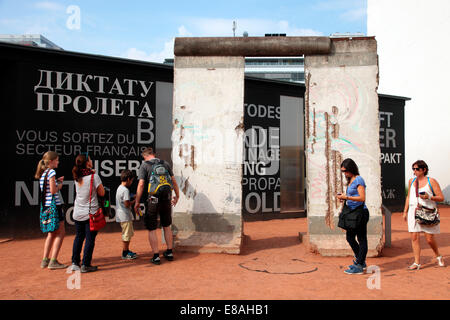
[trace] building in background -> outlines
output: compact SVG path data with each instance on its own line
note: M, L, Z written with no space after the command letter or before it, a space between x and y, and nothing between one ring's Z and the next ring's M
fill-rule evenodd
M245 75L255 77L273 80L296 82L297 83L304 83L304 56L298 57L245 57Z
M245 75L247 76L261 78L269 80L285 81L299 83L304 83L304 56L297 57L245 57ZM165 64L173 65L175 59L169 58L164 61Z
M330 38L353 38L364 37L366 36L362 33L348 33L350 32L344 33L340 33L336 32L338 33L332 33L334 34L330 35Z
M0 34L0 41L30 46L40 47L60 50L64 50L63 49L42 35L38 34L28 34L20 35L4 34Z
M245 75L248 76L273 80L294 82L299 83L305 83L304 66L304 56L297 57L245 57ZM365 35L361 33L335 33L330 36L332 38L341 38L364 37ZM266 36L286 36L283 34L280 35L276 34L266 34Z
M411 168L412 163L420 158L429 165L429 176L437 179L443 191L446 203L450 203L450 171L448 167L448 160L450 156L450 132L448 125L450 118L450 93L447 79L450 72L450 63L448 59L448 53L450 49L450 43L446 40L450 29L450 1L446 0L423 1L419 0L368 0L367 15L367 34L376 38L378 47L379 63L379 85L378 92L394 95L402 94L411 98L405 108L405 185L413 175Z

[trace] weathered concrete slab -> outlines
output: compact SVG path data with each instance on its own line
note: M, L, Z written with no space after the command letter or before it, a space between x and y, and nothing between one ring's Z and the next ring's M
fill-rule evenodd
M344 190L344 178L340 171L340 163L346 158L352 158L358 165L360 172L366 183L366 204L370 212L370 220L368 226L369 250L368 256L378 255L382 248L381 178L379 134L378 99L377 93L378 81L378 67L377 46L374 38L361 38L357 39L332 39L330 55L305 56L306 85L305 110L306 163L307 207L309 228L308 233L311 249L325 255L354 255L337 225L337 218L341 209L341 204L335 195Z
M298 56L312 54L328 54L330 51L330 46L331 42L329 37L323 37L312 36L308 37L179 37L175 38L174 49L175 56L238 56L242 57L259 56Z
M335 227L332 229L325 223L323 217L319 216L313 216L308 219L308 236L310 251L319 253L324 256L342 256L353 255L353 253L349 247L346 237L345 232L341 229L337 227L338 221L338 217L334 215L332 223ZM369 223L367 227L368 231L368 250L367 257L373 257L378 256L384 246L384 243L380 236L382 237L383 227L383 220L382 216L376 216L371 214Z
M318 253L324 256L353 256L354 254L349 247L345 234L337 235L318 235L310 234L308 237L310 251ZM383 246L383 243L379 241L378 235L368 234L368 250L367 257L374 257L379 256Z
M243 235L239 233L219 232L209 232L188 231L186 230L178 232L174 240L174 245L177 249L177 251L182 251L206 253L218 253L239 254L240 252Z
M176 56L174 70L174 94L173 109L172 156L174 173L180 187L180 200L174 208L173 223L176 234L175 243L178 249L190 251L239 253L242 239L242 221L241 217L243 136L244 132L243 117L244 73L244 57L180 57Z

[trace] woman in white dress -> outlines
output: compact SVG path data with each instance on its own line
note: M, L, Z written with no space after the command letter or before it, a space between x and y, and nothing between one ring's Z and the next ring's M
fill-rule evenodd
M428 171L428 166L423 160L419 160L413 163L412 168L415 178L409 179L409 189L405 204L403 215L403 219L408 222L408 232L410 232L412 245L414 256L414 263L407 268L411 270L420 270L420 238L419 236L422 231L425 234L426 240L434 252L439 266L445 266L442 255L440 254L434 235L440 233L440 228L439 224L431 226L420 224L415 221L415 208L417 207L417 203L429 208L436 208L436 203L445 200L438 182L435 179L427 177ZM416 197L416 188L418 188L419 198Z

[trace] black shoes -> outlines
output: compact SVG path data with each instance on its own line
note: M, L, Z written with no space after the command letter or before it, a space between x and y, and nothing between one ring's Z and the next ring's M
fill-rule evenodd
M169 261L173 261L174 259L173 253L172 252L164 251L163 254L164 258L168 260ZM154 255L152 259L150 259L150 262L156 265L159 265L161 262L159 255Z
M156 256L154 256L150 261L152 263L156 265L159 265L160 264L160 260L159 256L154 257Z
M167 252L166 250L163 254L164 257L169 261L173 261L174 257L172 252Z
M82 265L81 268L81 273L93 272L98 270L98 267L96 266L88 266Z

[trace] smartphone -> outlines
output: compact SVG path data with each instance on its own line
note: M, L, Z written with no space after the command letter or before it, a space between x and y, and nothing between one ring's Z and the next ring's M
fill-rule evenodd
M420 195L425 195L427 193L425 192L419 192Z

